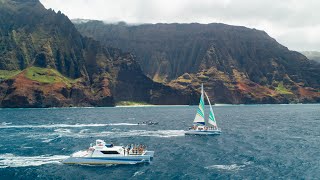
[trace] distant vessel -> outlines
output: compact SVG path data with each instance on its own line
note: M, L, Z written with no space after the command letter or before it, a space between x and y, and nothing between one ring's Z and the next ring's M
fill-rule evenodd
M152 160L154 155L154 151L147 151L145 145L129 145L125 147L123 146L115 146L112 144L107 144L102 140L96 140L96 145L90 145L88 150L79 151L73 154L68 158L62 161L62 163L67 164L88 164L92 165L115 164L131 164L144 163L148 163Z
M201 95L199 105L194 121L193 126L184 134L189 135L217 135L221 134L221 129L218 128L214 113L209 99L206 93L203 89L203 83L201 86ZM210 111L208 119L208 121L205 121L204 106L205 106L204 97L204 93L206 97L210 107Z
M159 123L158 122L146 121L147 122L138 123L138 125L158 125Z

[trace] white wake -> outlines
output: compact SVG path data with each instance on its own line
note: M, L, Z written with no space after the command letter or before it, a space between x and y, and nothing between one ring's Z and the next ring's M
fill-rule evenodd
M0 168L19 167L38 166L39 166L47 164L60 164L60 160L61 161L69 157L69 156L58 155L48 156L50 155L34 156L16 156L12 154L0 154Z
M86 130L82 130L79 132L73 132L66 129L59 129L52 133L48 133L47 135L52 135L62 137L84 138L89 137L109 137L107 136L114 137L133 137L137 136L152 137L161 137L166 138L184 136L185 132L184 130L154 130L156 131L140 130L120 131L111 131L93 132ZM34 135L31 136L34 137Z
M215 169L220 170L235 171L242 170L242 168L247 167L245 166L249 165L253 163L249 161L241 165L234 164L228 165L213 165L205 167L207 169Z
M9 128L71 128L88 127L96 127L113 126L136 126L140 124L134 123L116 123L98 124L62 124L54 124L36 125L8 125L8 123L2 123L0 126L0 128L4 129Z

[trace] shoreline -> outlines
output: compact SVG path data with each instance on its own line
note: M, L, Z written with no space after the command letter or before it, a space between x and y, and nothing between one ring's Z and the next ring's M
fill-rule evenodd
M80 107L82 106L76 107L53 107L41 108L43 107L35 108L25 108L21 107L13 108L6 108L4 107L0 108L0 110L5 110L28 109L49 109L47 110L53 109L51 110L58 109L81 109L100 108L133 108L152 107L180 107L195 106L199 106L197 105L153 105L149 104L151 105L124 105L114 106L96 107L89 106L87 107ZM320 105L320 103L301 103L297 104L215 104L211 106L216 107L241 106L269 106L273 105L278 106L289 106L308 105ZM204 105L207 106L209 105Z

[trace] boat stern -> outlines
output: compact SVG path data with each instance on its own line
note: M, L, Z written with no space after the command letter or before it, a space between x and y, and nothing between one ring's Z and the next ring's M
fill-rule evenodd
M152 159L154 155L154 151L146 151L144 155L147 155L151 157Z

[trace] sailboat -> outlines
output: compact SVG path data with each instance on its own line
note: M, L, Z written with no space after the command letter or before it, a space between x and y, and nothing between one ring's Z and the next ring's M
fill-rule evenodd
M195 118L193 124L193 126L189 128L189 130L184 134L187 135L217 135L221 134L221 129L218 128L215 116L213 111L212 106L206 92L203 89L203 83L201 86L201 95L199 104ZM207 122L205 119L204 106L205 106L204 97L204 96L205 95L210 107L210 111Z

